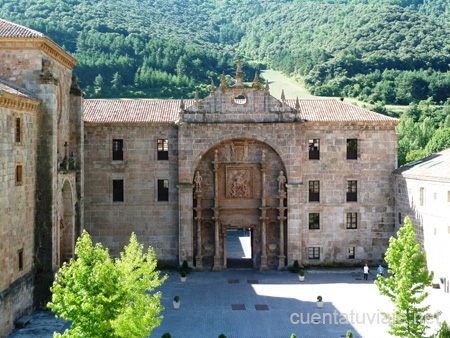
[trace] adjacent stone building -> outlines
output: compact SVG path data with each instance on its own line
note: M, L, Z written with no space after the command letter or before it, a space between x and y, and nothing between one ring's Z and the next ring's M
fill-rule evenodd
M43 34L19 25L0 19L0 337L6 337L14 327L14 322L20 317L29 313L36 307L45 305L51 295L49 290L56 269L73 255L74 241L79 234L83 223L83 149L82 94L76 82L72 82L72 68L77 61Z
M233 229L247 229L251 234L253 267L263 270L274 268L282 269L296 260L306 265L381 263L395 225L393 172L397 162L397 136L394 128L400 121L338 100L286 100L284 96L279 100L271 96L268 83L261 84L257 75L251 85L244 84L239 60L234 85L228 87L223 76L219 87L212 86L210 95L204 99L184 100L84 100L86 175L85 226L95 241L101 241L116 256L127 242L132 231L137 234L139 241L154 248L160 263L176 265L185 260L199 269L211 268L217 271L227 267L227 233Z
M445 291L449 293L450 275L450 267L449 262L450 250L450 148L407 165L394 171L396 194L396 227L397 231L402 225L406 216L410 218L417 231L418 239L424 243L423 248L426 253L428 269L434 272L435 280Z

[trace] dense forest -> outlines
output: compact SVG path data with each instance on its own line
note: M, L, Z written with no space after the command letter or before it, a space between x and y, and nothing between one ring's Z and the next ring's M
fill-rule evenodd
M88 98L129 97L165 98L192 97L197 87L201 96L206 96L212 79L217 83L222 71L233 75L235 58L244 58L244 73L251 82L255 71L268 67L281 71L287 75L302 78L308 90L314 95L353 97L365 102L374 110L398 117L403 111L399 144L399 164L413 161L431 151L431 143L439 144L433 137L445 137L445 130L450 127L450 3L445 0L157 0L4 0L0 4L0 17L25 25L43 32L75 56L80 63L74 69ZM404 109L389 110L385 105L403 105Z

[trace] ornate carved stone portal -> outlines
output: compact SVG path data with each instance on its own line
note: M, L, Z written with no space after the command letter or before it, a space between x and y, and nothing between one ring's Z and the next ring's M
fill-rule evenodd
M227 267L226 250L226 237L227 229L252 229L252 254L253 266L262 270L284 267L285 261L285 219L284 214L287 209L284 205L286 196L285 187L286 179L284 166L278 154L265 143L248 139L233 139L219 144L208 151L202 158L197 166L193 180L195 184L194 201L194 223L196 227L194 234L195 261L198 268L209 267L218 272Z

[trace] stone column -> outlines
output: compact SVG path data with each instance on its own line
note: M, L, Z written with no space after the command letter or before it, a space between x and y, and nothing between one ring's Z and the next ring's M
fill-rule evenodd
M188 262L190 266L193 266L193 260L194 256L193 249L193 189L194 185L190 183L186 183L180 182L177 186L179 193L179 261L180 265L185 259Z
M262 152L262 159L260 163L261 165L261 208L260 206L261 214L260 220L261 222L261 260L260 271L268 271L268 262L266 250L266 223L268 219L266 215L267 210L266 199L266 190L267 186L266 181L266 170L267 162L265 162L266 153L264 149Z
M195 218L197 226L196 233L197 245L195 261L196 263L196 268L199 270L203 270L202 259L202 240L201 233L202 211L202 191L198 191L196 192L195 193L195 197L197 201L197 207L195 208L197 216Z
M287 197L288 212L287 210L287 251L288 265L292 265L295 260L299 260L299 262L302 262L302 244L301 231L302 227L301 214L302 207L301 194L301 190L304 185L301 182L297 183L291 183L285 184L288 192Z
M220 249L220 221L219 212L220 208L213 208L214 214L213 220L215 221L215 233L214 231L215 243L214 262L213 271L218 272L222 270L221 264Z
M278 270L283 270L285 267L285 260L286 258L284 250L284 221L288 218L286 217L285 216L285 210L287 209L284 205L284 200L286 197L286 193L280 193L278 194L279 204L278 210L280 215L276 218L279 220L279 227L280 239L279 244L280 248L279 257L279 261Z

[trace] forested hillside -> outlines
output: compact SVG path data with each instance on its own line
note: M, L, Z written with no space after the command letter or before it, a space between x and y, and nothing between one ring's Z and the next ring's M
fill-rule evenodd
M165 98L192 97L197 86L201 96L207 95L211 78L218 82L222 70L227 74L234 74L234 61L237 57L246 59L243 70L247 81L253 80L254 71L269 67L279 70L290 76L301 76L310 92L315 95L353 97L373 105L375 110L393 115L384 105L391 104L409 106L399 128L401 132L399 162L403 164L425 154L425 148L438 128L450 127L449 107L450 87L450 3L446 0L164 0L2 0L0 4L0 17L25 25L43 32L75 56L80 61L75 70L88 97L140 97Z

